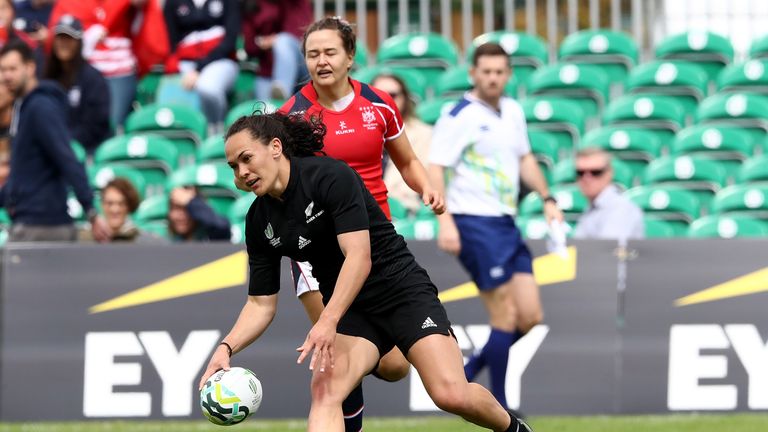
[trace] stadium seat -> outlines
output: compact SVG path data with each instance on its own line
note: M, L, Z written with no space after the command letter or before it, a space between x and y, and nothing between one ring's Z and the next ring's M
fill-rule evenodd
M425 79L428 86L433 85L441 73L458 63L458 48L454 42L437 33L411 33L392 36L381 43L377 53L377 63L382 65L401 66L406 66L421 74Z
M768 97L745 93L737 93L733 94L715 94L705 99L699 106L696 113L697 123L708 124L729 125L742 128L750 132L756 142L764 140L768 131Z
M552 182L557 185L574 184L577 182L577 178L574 158L569 158L560 161L552 171ZM614 172L614 183L626 190L633 186L634 179L634 175L632 171L624 162L614 157L611 164Z
M566 221L575 222L578 218L588 207L589 203L576 185L558 185L551 188L551 194L558 201L558 205L563 212ZM543 203L540 196L536 193L530 193L520 202L518 214L522 216L537 216L542 214L543 210Z
M439 77L434 90L435 96L442 97L462 97L465 92L473 88L473 83L469 73L469 65L456 66L446 71ZM515 75L512 75L505 88L505 94L510 97L517 98L517 79Z
M768 73L765 72L768 67L768 59L762 59L758 60L750 60L740 64L735 64L727 66L719 75L717 81L717 88L720 93L730 92L743 92L764 94L768 94Z
M477 36L467 50L467 64L472 64L472 57L477 46L485 43L492 42L500 44L510 57L510 61L513 67L513 75L517 76L519 85L523 87L527 87L528 79L533 72L537 69L548 63L549 56L547 44L542 38L524 32L494 31Z
M110 181L117 177L121 177L127 179L136 189L139 194L140 198L147 196L146 189L147 182L142 172L132 167L117 163L113 164L109 164L88 166L87 171L91 187L99 191Z
M670 154L675 156L684 154L700 156L720 161L725 168L729 177L734 178L743 161L752 155L755 147L749 134L737 128L705 125L695 125L684 129L678 133L671 145Z
M529 130L528 133L532 152L536 158L548 183L552 185L551 172L560 158L558 142L556 136L548 132L540 130Z
M168 195L162 194L164 195L156 195L143 200L140 204L135 214L135 219L137 224L145 224L149 222L166 221L169 208L169 200Z
M707 74L710 80L714 81L724 66L732 62L734 55L734 48L728 39L715 33L695 30L667 37L658 44L655 51L655 56L660 59L675 60L684 60L700 64Z
M76 225L79 225L86 222L86 215L84 210L82 206L74 193L70 191L66 202L68 215L75 221ZM98 193L94 193L93 202L93 206L99 211L101 211L101 205L100 198Z
M706 97L708 89L708 77L706 73L701 67L694 63L667 61L655 61L640 65L631 72L627 80L626 89L627 93L665 96L673 98L682 103L686 113L691 113L695 111L697 105Z
M160 105L152 104L132 113L127 118L125 127L126 133L133 134L140 132L162 135L176 144L179 151L180 165L194 163L195 152L196 148L207 135L207 122L202 113L191 108L177 105Z
M94 162L100 165L109 164L113 166L117 164L129 166L141 172L146 182L146 196L150 196L164 192L165 184L168 178L177 167L179 158L176 146L171 142L159 136L145 135L120 135L112 138L101 144L95 153Z
M694 238L728 238L751 237L764 237L768 236L768 225L764 222L742 215L709 215L696 220L690 225L688 232L688 236Z
M631 171L635 178L640 178L648 163L661 156L662 142L658 135L646 130L619 126L605 126L586 132L578 148L597 147L609 152L615 157L623 161Z
M205 163L198 165L193 165L184 167L174 172L169 181L167 186L167 190L182 186L195 186L215 211L223 216L227 217L230 209L234 202L244 194L235 187L234 180L231 168L225 164L221 163Z
M246 216L252 204L257 197L253 194L248 194L242 196L235 201L230 208L228 216L231 226L232 235L231 239L233 243L244 243L245 239L245 222Z
M749 159L742 164L737 175L737 183L768 183L768 154L763 154Z
M262 101L251 99L252 100L245 101L231 108L228 112L225 118L225 127L229 127L237 120L241 117L253 114L255 111L274 112L282 105L277 101Z
M409 210L405 207L401 201L394 197L390 196L388 198L388 202L390 210L390 213L392 220L398 220L407 219L409 216Z
M83 146L77 141L73 139L70 142L70 144L77 160L82 163L87 163L87 153Z
M369 62L370 53L367 47L363 41L358 40L355 49L354 62L351 70L355 71L367 67Z
M686 232L677 229L674 223L651 215L645 215L644 218L645 238L667 238L676 237L684 234Z
M652 162L647 167L644 175L643 184L649 185L668 184L673 184L691 191L695 193L703 207L707 207L712 197L726 185L726 169L715 161L696 156L666 156Z
M230 106L236 105L253 99L255 95L255 89L256 75L255 71L248 68L241 67L239 71L233 87L228 99Z
M433 125L437 122L441 115L449 111L458 101L458 99L454 97L445 97L447 98L440 97L420 103L416 107L416 115L423 121L428 124Z
M569 64L553 64L541 68L531 75L528 85L527 94L531 96L551 96L565 98L579 103L581 107L585 112L587 117L596 116L603 108L608 98L609 86L609 79L605 72L593 66Z
M561 154L570 154L578 143L585 128L585 121L584 114L578 103L569 100L556 98L541 100L534 98L527 98L521 102L530 131L539 130L547 131L557 138Z
M744 214L748 214L749 216L768 220L768 184L764 183L762 184L741 184L728 186L717 193L712 202L711 207L713 214L733 213Z
M670 141L676 133L685 126L686 111L679 101L666 97L631 94L612 101L608 105L603 114L603 124L608 125L630 126L645 129L657 133L662 141L662 145Z
M207 138L198 149L196 156L197 163L208 162L217 162L226 163L225 146L224 148L225 143L223 135L214 135Z
M427 92L428 84L425 78L419 73L413 70L413 68L400 66L376 65L362 68L353 72L351 76L355 79L362 82L370 84L377 75L384 74L389 74L397 76L405 83L416 102L427 100Z
M676 235L684 235L689 224L701 214L700 202L694 193L673 185L655 185L653 186L637 186L625 192L625 196L642 209L647 221L650 217L666 221L668 226L672 228Z
M549 226L545 218L541 216L519 216L515 218L515 223L519 228L525 239L536 240L546 239L549 232ZM573 228L576 223L567 224L569 228L566 233L566 237L571 237L574 232Z
M636 42L629 34L605 29L598 29L594 30L582 30L568 35L562 42L559 49L559 57L560 61L579 64L589 64L599 66L608 76L611 82L623 82L629 70L633 68L638 62L638 47Z
M156 92L154 103L161 105L182 105L190 107L196 110L201 110L201 102L199 94L192 89L187 89L183 87L181 74L168 74L161 77Z
M137 86L136 95L136 100L141 107L154 103L158 88L161 80L164 74L161 70L153 70L140 79Z

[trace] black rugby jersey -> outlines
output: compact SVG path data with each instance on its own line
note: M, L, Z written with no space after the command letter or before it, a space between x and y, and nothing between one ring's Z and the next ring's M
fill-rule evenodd
M278 292L280 285L280 259L284 256L300 261L307 261L313 266L313 276L318 280L324 303L328 303L345 258L338 244L337 234L369 229L372 267L369 276L351 306L362 306L370 310L385 306L385 302L398 294L397 282L411 272L420 269L401 236L397 233L357 173L344 162L324 156L303 157L290 160L291 170L288 184L280 200L268 195L255 199L246 217L246 239L250 271L249 295L270 295Z

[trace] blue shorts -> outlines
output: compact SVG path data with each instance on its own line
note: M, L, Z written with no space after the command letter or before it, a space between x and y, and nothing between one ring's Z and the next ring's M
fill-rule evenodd
M516 273L532 273L532 256L523 238L512 217L508 216L499 217L487 216L453 215L454 220L459 231L461 243L461 250L459 256L460 261L480 290L487 290L495 288L507 282Z

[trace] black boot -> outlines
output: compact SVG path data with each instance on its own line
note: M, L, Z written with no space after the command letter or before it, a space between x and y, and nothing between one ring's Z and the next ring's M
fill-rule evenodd
M522 419L514 415L512 410L508 410L510 417L511 423L506 432L533 432L532 428Z

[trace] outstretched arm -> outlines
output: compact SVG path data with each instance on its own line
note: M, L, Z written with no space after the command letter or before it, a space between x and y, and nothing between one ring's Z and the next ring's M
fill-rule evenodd
M239 317L230 331L223 340L232 350L233 355L253 343L268 328L276 313L278 297L275 295L249 296L240 313ZM212 374L221 369L228 370L230 366L230 354L226 345L221 344L215 350L210 361L199 382L199 390L203 387L206 381Z
M423 165L416 156L408 139L404 131L402 134L386 143L386 149L391 158L401 175L403 179L410 188L421 195L425 205L429 205L435 214L442 214L445 210L445 203L443 194L431 183L426 170Z

